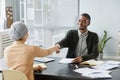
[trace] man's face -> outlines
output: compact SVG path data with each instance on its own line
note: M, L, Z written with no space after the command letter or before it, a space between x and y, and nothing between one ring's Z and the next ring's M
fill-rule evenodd
M89 19L87 17L83 16L82 15L79 19L78 23L79 27L79 30L86 30L88 25L90 24Z

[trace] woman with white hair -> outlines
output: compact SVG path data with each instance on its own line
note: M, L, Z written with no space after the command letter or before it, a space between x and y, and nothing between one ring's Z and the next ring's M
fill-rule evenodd
M55 51L60 49L58 47L57 45L53 45L53 46L47 49L44 49L36 46L30 45L26 45L25 43L28 37L28 30L25 24L24 24L20 22L14 22L11 26L9 34L10 38L14 41L13 44L8 47L4 50L4 56L6 63L8 67L9 68L15 70L21 71L25 73L28 78L28 80L34 80L33 71L34 70L40 70L41 68L40 66L33 68L33 61L35 57L43 57L49 55Z

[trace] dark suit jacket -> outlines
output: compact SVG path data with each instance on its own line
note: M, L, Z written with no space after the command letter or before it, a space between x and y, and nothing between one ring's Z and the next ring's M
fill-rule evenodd
M79 41L78 30L72 30L68 31L65 37L66 38L64 38L59 42L57 43L60 44L61 48L69 47L68 48L67 56L65 57L70 58L75 58L76 56L74 55L76 55L75 51L78 41ZM82 56L83 60L83 61L91 59L96 59L98 56L98 35L96 33L89 31L88 32L88 36L86 40L87 47L88 51L88 55L86 56Z

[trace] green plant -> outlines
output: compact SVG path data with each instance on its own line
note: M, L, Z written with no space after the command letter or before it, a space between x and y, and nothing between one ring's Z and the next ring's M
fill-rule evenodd
M105 46L108 41L109 40L113 37L108 37L107 35L107 31L104 30L104 34L101 40L100 40L98 45L99 53L103 53L103 50Z

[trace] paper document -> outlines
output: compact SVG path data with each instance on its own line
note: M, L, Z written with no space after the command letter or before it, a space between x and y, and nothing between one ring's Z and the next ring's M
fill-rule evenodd
M120 65L115 65L117 64L113 65L104 63L104 64L99 65L95 66L92 66L92 68L104 70L108 70L119 67Z
M92 68L104 70L102 69L106 70L109 70L115 68L120 67L119 63L120 65L120 62L119 61L115 61L109 60L110 61L106 61L102 64L94 66L92 66Z
M81 68L74 70L75 72L80 73L81 73L81 75L86 77L93 78L111 78L112 76L108 73L111 73L111 71L101 70L97 69L85 68Z
M86 74L99 73L111 73L111 71L101 70L97 69L85 68L81 68L77 69L73 70L74 71L82 74Z
M45 57L37 57L33 59L36 61L45 62L55 61L54 60L56 59Z
M106 73L99 73L95 74L94 73L90 74L82 74L82 76L93 78L112 78L112 76L110 74Z
M75 59L71 58L64 58L60 60L59 63L73 63L71 62Z
M109 60L109 61L104 62L108 64L119 65L120 63L120 61L116 61Z

